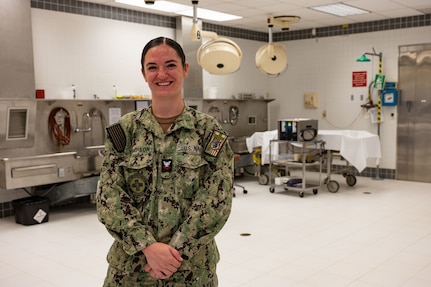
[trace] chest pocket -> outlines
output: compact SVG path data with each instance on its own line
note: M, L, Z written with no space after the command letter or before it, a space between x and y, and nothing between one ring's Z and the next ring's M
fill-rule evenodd
M208 163L201 155L187 154L178 154L177 157L176 180L176 186L178 191L182 193L185 198L192 198L200 186L202 186L205 175L208 171Z
M140 202L146 201L150 196L152 192L153 180L153 165L154 167L153 157L147 153L137 152L131 155L128 161L123 163L124 173L129 194L135 201Z

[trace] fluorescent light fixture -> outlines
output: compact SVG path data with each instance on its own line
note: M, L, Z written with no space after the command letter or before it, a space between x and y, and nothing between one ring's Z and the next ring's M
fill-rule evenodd
M217 21L221 22L226 21L241 19L243 17L230 14L215 11L201 8L197 8L197 14L198 18L209 20ZM192 9L182 11L174 12L176 13L184 16L188 16L193 17L193 9L191 8Z
M115 2L133 6L154 10L165 12L173 13L181 15L193 17L193 7L191 6L179 4L173 2L167 1L160 1L162 0L155 1L155 3L151 5L146 5L144 0L115 0ZM215 11L211 10L198 8L197 11L198 18L222 22L223 21L228 21L232 20L241 19L242 17L230 14Z
M155 10L174 13L177 11L185 10L190 8L190 6L175 3L167 1L157 1L156 0L154 4L145 4L145 0L115 0L115 2L138 7Z
M363 14L369 13L369 11L358 8L348 5L340 3L336 3L334 4L330 4L326 5L309 7L311 9L322 12L338 16L347 16Z

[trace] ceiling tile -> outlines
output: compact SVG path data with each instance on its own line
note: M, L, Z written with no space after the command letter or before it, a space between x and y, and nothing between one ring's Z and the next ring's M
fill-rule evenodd
M340 0L207 0L198 2L198 7L215 10L221 12L242 16L244 19L226 22L207 21L210 23L229 26L233 25L236 27L248 30L267 32L268 28L266 24L266 19L271 16L292 15L301 17L300 21L291 25L291 30L315 28L326 26L331 26L340 25L340 23L351 23L382 20L390 18L394 18L421 15L420 9L431 12L431 0L348 0L344 1ZM344 17L333 16L325 13L311 10L307 7L340 2L370 11L372 13L354 16ZM85 1L143 11L150 13L156 13L155 11L143 8L136 8L116 3L112 0L83 0ZM192 6L192 0L170 0L173 2ZM174 14L158 13L163 15L178 16Z

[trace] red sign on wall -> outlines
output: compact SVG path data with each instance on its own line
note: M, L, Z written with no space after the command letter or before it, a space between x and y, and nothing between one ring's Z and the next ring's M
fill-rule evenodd
M366 87L367 85L367 72L365 71L359 71L357 72L352 72L352 87Z

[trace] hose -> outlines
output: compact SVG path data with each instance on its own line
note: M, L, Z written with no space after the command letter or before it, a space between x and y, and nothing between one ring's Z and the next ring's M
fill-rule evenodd
M67 145L70 143L71 128L70 121L70 117L69 112L65 109L60 107L52 110L49 116L48 121L50 131L57 143L62 146ZM59 124L59 120L56 119L56 116L63 116L64 118L64 122Z

